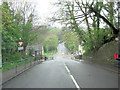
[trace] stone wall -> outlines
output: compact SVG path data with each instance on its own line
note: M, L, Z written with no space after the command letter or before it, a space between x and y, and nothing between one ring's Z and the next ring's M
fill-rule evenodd
M45 60L36 60L38 61L33 61L22 65L12 69L4 71L3 73L2 71L2 83L4 83L13 78L27 70L32 67L36 65L37 64L41 63L41 62Z
M114 54L117 53L117 49L118 45L117 47L117 42L113 41L111 42L110 42L102 46L97 52L93 54L92 52L92 55L90 50L89 54L85 55L83 55L83 59L91 61L95 62L93 61L105 64L109 64L114 65L115 63Z

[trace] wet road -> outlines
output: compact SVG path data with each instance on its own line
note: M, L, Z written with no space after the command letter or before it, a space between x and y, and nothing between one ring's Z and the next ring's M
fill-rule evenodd
M82 59L81 61L77 61L71 60L71 56L69 55L68 54L67 49L65 48L63 43L58 45L58 53L55 55L54 56L55 59L53 60L46 61L39 64L28 70L20 75L9 81L3 85L3 88L118 88L118 74L111 71L109 71L101 67L101 66L90 63L85 63Z

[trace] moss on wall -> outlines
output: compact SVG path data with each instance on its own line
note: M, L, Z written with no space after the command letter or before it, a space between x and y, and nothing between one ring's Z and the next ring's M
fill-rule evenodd
M83 55L83 59L91 61L100 63L104 64L108 64L113 65L115 64L114 55L116 52L117 54L117 49L118 45L117 47L117 42L113 41L112 42L105 44L100 48L97 52L89 51L90 52L85 55Z

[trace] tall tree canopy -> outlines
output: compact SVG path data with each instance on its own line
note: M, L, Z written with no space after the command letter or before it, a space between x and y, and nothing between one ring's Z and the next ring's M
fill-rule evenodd
M73 0L75 1L67 0L58 0L60 1L56 4L60 7L59 12L56 12L56 16L51 19L54 21L60 21L72 30L78 33L79 37L80 44L83 45L85 50L87 51L96 49L96 50L100 48L103 44L107 43L115 39L118 35L119 30L118 29L116 23L118 23L118 17L116 17L118 14L116 6L117 6L117 2L105 2L107 1L102 2L98 2L94 0L91 1L87 0L86 1L80 0ZM87 28L86 29L80 28L82 27L81 24L83 24L85 23ZM82 39L82 43L81 41Z
M17 7L15 2L11 3L12 2L3 2L1 6L2 8L2 50L3 60L7 60L11 57L5 58L10 54L15 54L18 50L17 51L18 47L18 44L19 38L22 38L23 43L24 41L23 47L24 45L24 52L28 44L33 42L34 41L36 37L35 32L33 26L34 28L34 20L35 16L33 7L29 3L25 2L17 4L18 5ZM20 6L21 4L21 7L18 7L19 6Z

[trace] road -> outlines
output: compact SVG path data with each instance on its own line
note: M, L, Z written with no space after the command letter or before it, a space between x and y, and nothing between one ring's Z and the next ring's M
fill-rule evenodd
M60 44L59 43L58 49L58 53L55 55L54 56L55 59L54 60L50 60L42 62L42 63L37 65L23 73L19 75L13 79L9 81L3 85L3 88L118 88L118 74L109 70L104 69L104 68L99 65L94 64L92 63L88 63L84 62L84 60L77 61L73 60L71 60L71 56L69 55L67 55L67 50L64 45L64 43Z

